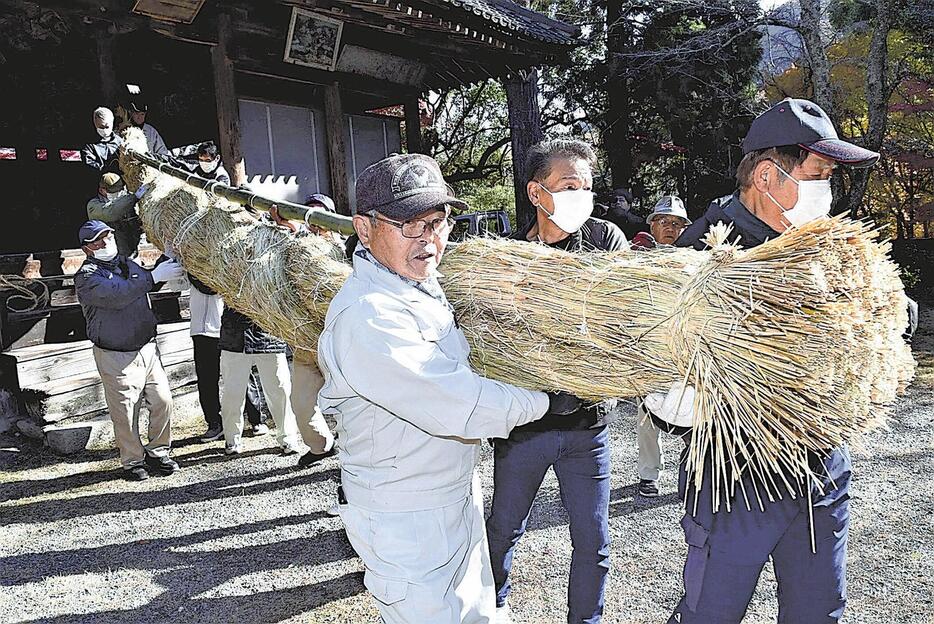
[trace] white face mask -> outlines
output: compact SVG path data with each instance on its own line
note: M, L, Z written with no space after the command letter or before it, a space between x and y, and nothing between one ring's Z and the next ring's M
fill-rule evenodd
M798 186L798 198L793 208L787 209L783 206L767 191L766 195L783 210L783 216L793 227L800 227L819 218L826 217L830 212L833 198L830 180L818 180L798 181L782 169L778 164L773 162L778 170L790 179Z
M106 193L107 200L112 201L121 197L126 196L127 192L124 188L114 193Z
M109 261L114 259L117 254L117 246L113 235L109 235L105 240L105 247L93 251L93 258L104 261Z
M96 128L97 132L101 138L105 138L109 137L112 133L112 128L110 127L106 127L108 128Z
M554 212L548 216L561 230L570 234L578 231L591 215L593 211L593 192L586 190L567 190L553 193L540 184L538 185L553 198Z
M199 161L199 166L203 172L207 173L215 169L217 163L216 159L212 161Z

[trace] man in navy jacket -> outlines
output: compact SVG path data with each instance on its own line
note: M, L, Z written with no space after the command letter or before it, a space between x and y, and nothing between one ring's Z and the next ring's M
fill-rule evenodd
M778 585L778 621L791 624L838 623L846 606L845 565L849 518L850 457L845 446L812 453L809 461L823 483L801 484L811 490L810 495L791 496L785 491L781 500L763 500L764 511L753 505L751 512L741 500L734 500L730 511L722 503L717 513L712 512L710 480L706 478L698 493L688 484L683 461L679 476L679 496L691 504L681 522L689 549L684 569L684 594L669 622L722 624L739 623L744 616L765 562L772 560ZM880 155L839 139L825 112L807 100L785 99L755 119L743 143L744 156L737 169L738 192L713 202L705 215L687 228L675 244L704 249L703 235L719 221L733 226L730 238L743 247L753 247L829 213L832 198L829 179L835 166L869 167L877 161ZM752 491L747 473L739 490ZM816 552L812 552L810 531L813 525ZM670 415L654 414L671 423Z
M78 232L82 248L88 257L77 272L74 279L77 297L86 318L88 336L92 343L95 361L103 384L105 400L114 426L115 438L126 480L147 480L150 471L163 475L171 474L179 467L169 456L171 437L172 396L156 343L156 323L147 295L162 282L183 276L183 269L173 261L160 264L150 272L118 253L112 229L103 222L93 220L85 223ZM148 443L144 445L139 436L139 411L144 397L149 407Z

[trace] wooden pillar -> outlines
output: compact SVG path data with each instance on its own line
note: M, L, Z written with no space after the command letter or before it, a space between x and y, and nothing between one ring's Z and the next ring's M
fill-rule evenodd
M607 126L606 136L603 142L607 155L607 163L610 171L614 190L623 188L631 190L632 185L632 173L633 147L630 137L630 130L632 111L629 81L626 75L623 59L633 38L625 10L623 0L607 0L607 39L606 62L609 78L606 86L608 107L606 112Z
M343 110L339 82L334 82L325 86L324 100L325 106L325 124L332 198L339 214L351 215L350 194L346 163L346 153L344 137Z
M424 153L421 135L421 117L419 107L419 97L415 96L405 101L404 105L404 109L406 132L406 145L408 153Z
M221 13L218 16L218 43L212 49L212 61L218 124L219 147L224 165L230 175L232 186L240 186L246 182L245 165L241 143L239 105L235 85L233 62L230 57L229 48L231 37L231 23L229 14Z
M529 148L543 139L544 135L541 126L541 118L538 100L538 72L536 68L512 76L503 82L506 89L513 161L513 173L517 223L513 224L515 228L521 227L535 218L535 210L529 201L526 188L529 177L525 161Z
M98 66L99 70L100 93L103 99L101 104L113 109L118 104L117 83L113 62L114 50L114 36L108 32L104 31L98 33L96 37Z

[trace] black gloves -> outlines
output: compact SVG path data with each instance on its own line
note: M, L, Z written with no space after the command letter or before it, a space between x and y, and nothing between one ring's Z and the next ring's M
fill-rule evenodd
M583 407L583 402L575 396L566 392L560 391L555 392L546 392L549 399L549 406L547 414L556 415L568 415L576 412Z

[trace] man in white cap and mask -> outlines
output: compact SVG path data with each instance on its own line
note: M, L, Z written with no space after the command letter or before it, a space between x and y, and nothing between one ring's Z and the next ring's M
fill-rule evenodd
M365 565L364 583L375 599L383 622L421 624L492 624L495 616L495 598L483 520L483 500L474 473L483 438L508 436L511 429L553 413L573 413L581 403L567 394L530 391L481 377L468 364L469 347L437 279L437 268L449 238L451 209L467 207L450 192L434 159L420 154L392 155L366 168L356 180L356 213L352 221L360 241L353 254L353 272L330 304L318 345L318 359L325 381L317 401L322 412L336 417L342 487L346 499L339 511L349 539Z
M119 148L122 144L122 140L114 131L114 114L109 108L99 107L93 111L92 120L98 136L96 141L86 144L81 151L82 162L97 171L98 179L101 174L110 172L120 174L117 158Z

